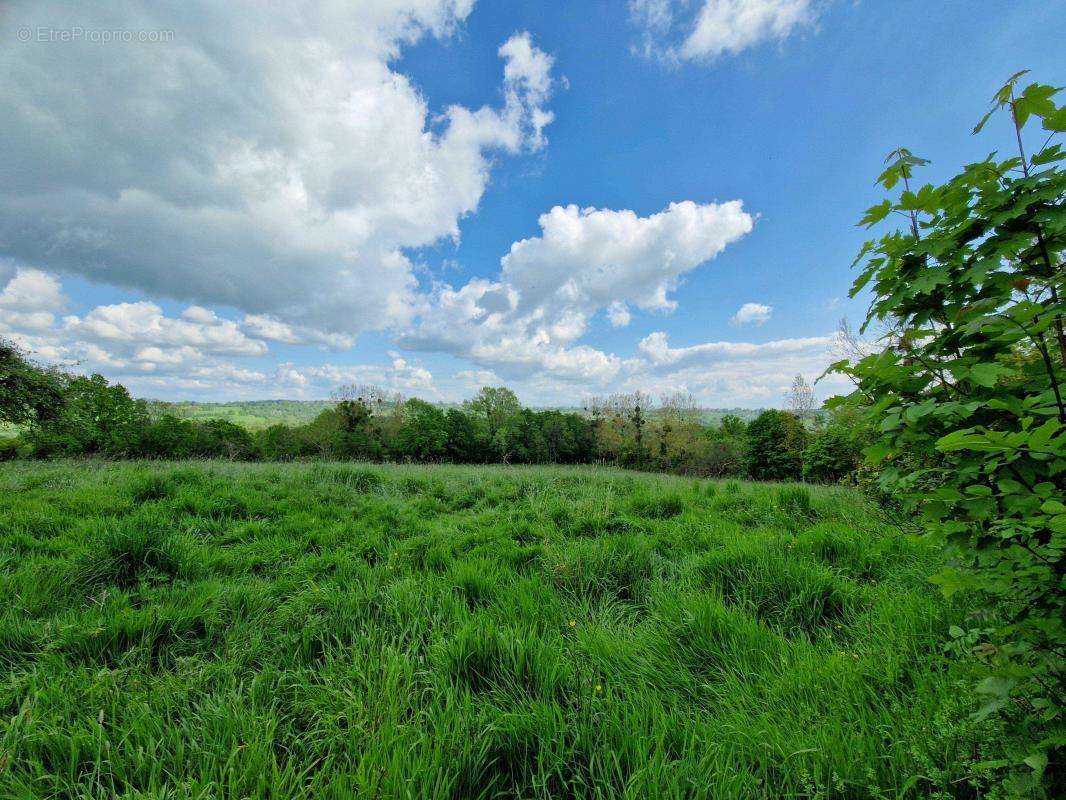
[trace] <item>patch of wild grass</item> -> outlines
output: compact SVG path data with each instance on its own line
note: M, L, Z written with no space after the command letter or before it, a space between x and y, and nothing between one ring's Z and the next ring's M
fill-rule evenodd
M4 463L0 473L0 797L853 798L979 796L996 722L971 719L963 665L944 653L941 641L958 616L925 582L937 567L933 554L877 520L857 495L837 488L699 481L588 468L415 467L344 464Z

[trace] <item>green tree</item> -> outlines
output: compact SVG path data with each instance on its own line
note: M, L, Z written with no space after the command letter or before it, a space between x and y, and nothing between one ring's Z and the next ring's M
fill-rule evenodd
M465 404L467 412L479 423L483 430L483 439L492 447L498 447L500 443L498 435L501 429L521 412L521 405L515 393L506 387L483 387L475 396ZM494 460L502 456L501 451L484 460Z
M447 457L448 434L447 420L443 411L434 405L418 399L409 399L402 407L402 421L396 435L395 452L402 459L425 462L443 460Z
M844 431L833 427L829 427L814 434L802 455L802 475L805 480L826 483L837 483L853 472L857 467L861 458L861 446Z
M901 185L902 193L869 209L862 222L872 226L895 212L906 218L907 226L866 244L858 257L863 267L851 294L872 288L873 300L867 320L889 328L882 349L861 359L833 365L857 384L857 399L869 404L878 422L879 439L865 453L880 469L879 486L922 520L929 537L946 549L952 565L934 579L946 594L965 598L973 612L971 630L955 629L960 642L976 644L992 671L977 687L984 715L1004 711L1024 746L1005 743L1006 761L1018 765L1007 778L1012 794L1036 790L1043 777L1062 771L1063 726L1062 709L1066 635L1063 585L1066 542L1066 412L1063 395L1066 355L1063 315L1066 176L1060 167L1064 154L1054 136L1066 129L1066 110L1054 104L1055 88L1034 83L1019 91L1019 72L996 93L992 110L974 129L979 133L994 112L1005 111L1016 155L999 161L995 155L971 165L942 185L913 186L914 172L926 162L901 148L893 152L879 182L887 191ZM1039 149L1025 149L1026 125L1039 124Z
M483 443L479 438L477 428L470 416L458 408L450 408L446 414L447 445L446 443L447 460L459 463L476 463L484 459L485 451Z
M182 459L192 457L196 450L196 429L192 422L180 419L170 414L166 414L144 426L141 434L138 455L151 458L161 458Z
M746 423L739 416L732 414L727 414L722 417L719 427L721 431L724 435L735 437L743 437L746 431Z
M0 422L18 425L32 424L50 419L59 413L63 402L63 377L53 370L44 369L29 361L24 354L14 343L0 339Z
M343 400L337 403L335 409L338 415L343 432L338 446L341 453L348 458L378 460L384 455L384 448L381 441L381 433L374 420L375 404L380 409L381 403L373 403L361 397L350 400Z
M149 422L145 402L133 400L122 384L110 385L102 375L94 374L88 377L73 377L66 379L62 394L64 401L57 412L29 434L34 453L41 456L96 454L115 456L135 455L139 452L142 435Z
M792 413L770 409L763 412L746 427L746 464L750 476L757 480L796 480L801 477L802 454L806 444L806 432L800 419Z
M256 453L252 437L244 428L225 420L213 419L197 425L195 451L198 456L209 458L225 458L231 460L250 460Z
M298 458L301 454L301 439L296 430L288 425L276 424L261 431L255 436L256 446L261 458L270 461L286 461Z

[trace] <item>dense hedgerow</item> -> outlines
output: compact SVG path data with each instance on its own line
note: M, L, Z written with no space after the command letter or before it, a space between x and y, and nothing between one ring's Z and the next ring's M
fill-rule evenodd
M997 770L989 761L1004 733L995 717L975 722L965 687L979 668L942 647L959 612L925 582L939 562L935 551L879 521L853 490L709 482L588 468L194 464L79 462L19 462L0 465L0 645L0 795L15 797L573 797L870 798L983 796Z
M276 424L254 433L222 419L194 420L150 413L148 404L132 399L121 384L112 385L100 376L78 377L42 369L27 361L13 345L0 341L0 384L7 369L13 389L0 392L0 421L18 422L23 430L20 439L0 439L0 461L20 455L43 458L91 455L118 458L200 459L220 458L244 461L352 460L373 462L574 464L595 463L710 477L738 476L766 480L806 479L817 482L837 482L854 471L866 436L844 410L827 417L766 410L749 424L729 414L716 426L703 424L691 398L664 397L658 409L649 407L649 399L639 393L590 402L583 413L522 408L514 394L505 388L484 388L461 408L444 409L418 399L381 401L366 397L338 401L305 425ZM44 386L50 390L36 408L27 399Z

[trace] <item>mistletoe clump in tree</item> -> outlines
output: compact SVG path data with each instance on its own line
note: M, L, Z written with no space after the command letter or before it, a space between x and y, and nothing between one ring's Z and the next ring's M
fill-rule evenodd
M989 666L977 689L981 703L978 717L998 713L1019 733L1001 761L1012 794L1054 785L1062 780L1064 657L1066 653L1063 552L1066 547L1066 412L1063 254L1066 237L1064 153L1056 138L1066 127L1066 109L1055 105L1056 88L1034 83L1021 90L1019 72L995 96L993 107L973 131L977 134L998 111L1009 119L1015 154L1003 160L995 153L939 186L914 184L914 172L927 162L902 149L893 152L879 182L886 190L903 189L898 197L870 208L860 224L875 225L896 212L905 218L905 227L864 245L857 261L862 267L851 296L869 286L874 296L867 320L889 330L881 350L853 362L840 362L832 368L849 375L878 423L878 439L865 455L880 466L880 488L921 515L926 532L948 551L951 566L932 580L970 604L969 631L955 626L949 633ZM1025 139L1039 127L1039 149L1026 151Z

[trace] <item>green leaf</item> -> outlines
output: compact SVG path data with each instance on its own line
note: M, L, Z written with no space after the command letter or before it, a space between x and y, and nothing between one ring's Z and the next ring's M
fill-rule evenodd
M1011 374L1012 370L1005 366L993 363L977 364L970 368L968 378L979 385L988 388L994 387L1001 376L1002 377Z
M1044 117L1042 127L1046 130L1056 132L1061 132L1066 131L1066 106L1058 109L1052 113Z
M1043 752L1038 752L1030 755L1023 760L1023 763L1031 768L1037 773L1042 775L1046 768L1048 763L1048 755Z
M869 208L858 224L869 228L886 218L891 211L892 204L890 200L886 200Z
M1031 432L1028 441L1030 448L1037 450L1042 450L1047 449L1052 438L1061 427L1057 420L1051 419Z

